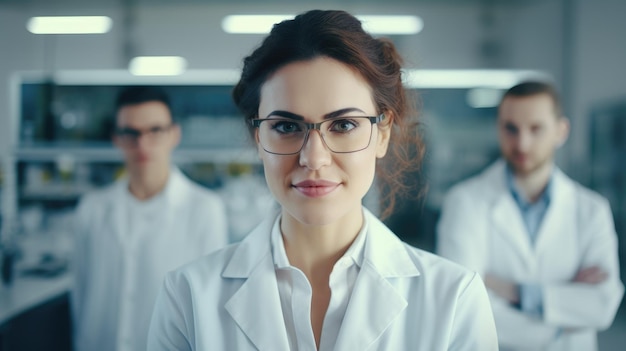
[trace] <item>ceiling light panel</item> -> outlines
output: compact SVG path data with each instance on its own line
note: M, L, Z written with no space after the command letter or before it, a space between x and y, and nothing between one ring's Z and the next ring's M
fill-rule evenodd
M423 21L420 17L407 15L391 15L387 16L379 15L368 16L364 15L363 16L356 16L362 23L364 29L370 33L375 34L398 35L410 35L419 33L424 27Z
M492 70L486 69L466 70L444 69L422 70L405 70L405 83L408 88L473 88L478 87L501 88L507 89L523 80L530 79L546 79L547 75L543 72L530 70L502 70L496 69Z
M356 17L361 20L365 30L372 34L401 35L409 35L418 33L422 30L424 25L422 19L416 16L402 15L390 15L386 16L378 15L357 15ZM230 15L225 17L222 21L222 28L226 33L235 34L266 34L270 32L274 24L278 23L284 20L292 19L296 15L290 14L285 15Z
M26 26L28 31L34 34L101 34L109 32L112 26L112 19L106 16L45 16L43 17L33 17L29 19Z
M178 56L140 56L132 59L129 65L129 70L133 75L140 76L173 76L183 74L187 66L187 62L185 58Z

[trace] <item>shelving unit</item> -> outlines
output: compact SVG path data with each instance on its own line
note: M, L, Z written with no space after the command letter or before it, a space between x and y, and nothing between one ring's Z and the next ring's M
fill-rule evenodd
M183 131L183 140L173 155L173 162L197 182L211 188L220 188L238 165L247 165L238 169L260 176L260 162L242 119L232 101L230 92L240 73L234 70L215 70L189 71L183 75L172 77L136 77L125 71L59 71L50 76L35 72L16 73L12 79L12 137L10 154L3 162L4 186L0 186L2 199L2 217L18 222L22 208L36 206L47 212L61 211L73 208L80 196L89 191L112 182L124 171L122 153L111 144L110 132L114 118L114 102L118 92L127 85L161 85L170 95L173 115ZM1 233L6 233L14 229L6 226Z
M118 90L127 85L158 85L166 88L172 98L172 109L183 130L183 142L174 153L174 162L195 180L209 187L236 189L227 178L245 171L259 177L251 183L264 185L261 165L242 120L231 99L230 92L240 73L235 70L217 70L189 71L177 77L136 77L125 71L64 71L48 76L37 73L19 73L13 78L13 149L5 163L5 187L2 211L6 218L13 218L19 214L21 206L42 203L52 207L71 206L81 194L114 179L122 165L121 154L110 145L108 129L112 126L114 98ZM424 177L429 189L426 205L436 216L442 196L451 184L482 168L498 155L495 131L488 130L495 116L495 109L472 107L467 98L475 88L504 89L528 77L548 77L541 72L492 70L460 71L433 70L429 71L411 71L405 76L407 88L419 90L422 102L423 128L428 149L422 173L414 176ZM416 221L425 222L415 214L424 206L416 193L414 199L398 205L397 212L388 222L400 236L427 232L433 228L414 229ZM45 179L36 180L41 173L37 166L47 171ZM378 197L374 194L368 201L378 205ZM63 167L72 168L71 174L61 173ZM238 198L233 203L254 203ZM84 172L85 168L98 168L97 172ZM226 194L229 199L237 196Z

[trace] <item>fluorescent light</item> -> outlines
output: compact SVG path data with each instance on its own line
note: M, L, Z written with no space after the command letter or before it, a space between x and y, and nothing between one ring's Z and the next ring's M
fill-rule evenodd
M455 70L436 69L432 70L411 70L405 71L405 83L408 88L465 88L486 87L507 89L523 80L532 78L539 79L546 79L546 74L538 71L526 70Z
M274 24L281 22L288 19L293 19L295 15L228 15L222 21L222 28L226 33L235 34L261 34L270 32Z
M503 89L487 88L472 88L467 92L466 99L468 105L474 108L490 108L497 107L499 104L504 91Z
M26 26L29 32L36 34L99 34L106 33L112 28L112 19L106 16L51 16L49 17L33 17L29 19Z
M391 15L387 16L379 15L356 16L357 18L362 21L363 27L367 32L374 34L408 35L419 33L424 27L423 21L420 17L409 15Z
M362 21L364 29L372 34L415 34L421 31L423 27L423 23L422 19L416 16L403 15L399 16L357 15L356 17ZM274 24L278 23L284 20L292 19L296 16L290 13L285 15L230 15L225 17L222 21L222 28L226 33L235 34L265 34L270 32Z
M133 75L144 76L169 76L180 75L185 71L187 63L183 57L177 56L140 56L132 59L129 65L129 70Z
M181 85L236 85L241 75L241 69L187 69L180 75L164 77L162 76L140 76L134 75L127 69L122 70L118 69L107 69L99 70L57 70L53 73L52 78L59 85L104 85L108 84L113 85L119 84L126 85L135 85L164 84L164 83ZM45 76L40 72L20 72L18 79L23 82L40 82Z

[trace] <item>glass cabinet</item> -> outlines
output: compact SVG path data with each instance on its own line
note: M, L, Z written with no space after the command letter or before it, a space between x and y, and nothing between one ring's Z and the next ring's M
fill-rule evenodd
M96 72L58 72L52 77L26 73L16 75L13 86L14 106L12 152L4 174L14 186L14 191L3 191L3 217L14 217L22 232L40 232L44 230L67 230L71 213L81 195L88 191L110 184L125 173L121 154L112 144L110 138L115 118L114 104L118 91L129 85L157 85L163 87L170 97L174 118L181 127L183 137L173 156L174 163L193 180L222 194L238 229L231 234L235 240L249 230L265 210L257 207L273 207L262 174L260 163L243 121L230 96L238 72L218 70L191 72L175 77L135 77L124 71ZM234 183L254 183L255 191L245 190ZM251 223L242 223L241 216L244 212Z

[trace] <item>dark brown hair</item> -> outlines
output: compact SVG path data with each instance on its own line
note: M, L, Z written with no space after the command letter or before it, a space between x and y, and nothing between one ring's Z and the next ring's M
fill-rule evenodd
M173 123L177 122L172 114L171 103L169 95L162 87L146 85L144 86L129 86L122 89L118 94L115 104L115 108L116 114L124 107L132 105L136 105L148 102L161 102L166 106L169 112ZM117 122L117 116L114 115L116 125Z
M287 64L299 61L307 61L322 56L332 58L349 66L361 75L371 86L374 100L378 113L385 113L388 118L385 123L391 124L391 136L388 154L377 168L377 175L381 182L381 202L384 208L381 217L386 219L392 212L398 195L407 193L413 182L406 182L411 179L408 171L419 169L424 149L417 127L417 115L415 107L403 86L402 77L402 59L391 41L383 38L377 39L364 31L359 20L353 16L343 11L331 11L313 10L297 16L293 19L276 24L260 46L244 59L244 65L240 80L233 90L233 96L235 103L248 121L257 117L260 100L260 89L269 76Z
M525 97L543 94L548 95L552 99L556 116L558 118L562 117L562 111L560 101L560 97L555 87L547 82L533 81L526 81L516 85L507 90L502 97L501 102L507 97Z

